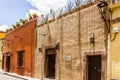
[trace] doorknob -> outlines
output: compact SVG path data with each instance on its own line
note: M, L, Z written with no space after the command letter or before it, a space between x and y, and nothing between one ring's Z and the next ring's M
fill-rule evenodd
M97 69L95 66L94 69Z
M98 70L98 72L101 72L101 70Z

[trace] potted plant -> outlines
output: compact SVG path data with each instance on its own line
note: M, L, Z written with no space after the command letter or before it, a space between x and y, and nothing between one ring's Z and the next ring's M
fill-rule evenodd
M12 26L15 30L16 26L14 23Z
M37 18L38 17L37 13L34 13L32 14L33 18Z
M29 19L30 21L32 19L32 15L29 13L31 12L28 13Z
M6 29L7 34L9 31L9 29Z
M17 27L21 25L20 22L16 22L16 25Z
M10 28L9 31L12 31L14 29Z
M20 22L24 24L25 22L25 20L24 19L20 19Z
M25 21L25 23L29 20L26 18Z

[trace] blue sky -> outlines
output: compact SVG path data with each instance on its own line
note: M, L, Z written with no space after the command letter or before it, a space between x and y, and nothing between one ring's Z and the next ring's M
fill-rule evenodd
M53 8L57 8L65 5L67 1L72 1L72 2L75 0L0 0L0 28L6 28L8 26L10 27L11 25L17 23L15 22L19 21L20 18L25 18L26 16L26 12L30 10L30 9L34 10L38 10L40 13L43 12L48 12L49 10L49 9Z
M25 18L26 14L26 12L30 9L37 9L31 5L31 4L24 0L0 0L0 25L6 25L11 26L11 24L13 24L21 18Z

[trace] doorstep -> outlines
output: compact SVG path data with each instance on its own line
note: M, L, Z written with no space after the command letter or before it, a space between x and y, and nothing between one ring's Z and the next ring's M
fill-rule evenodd
M54 80L56 79L48 78L44 78L44 80Z

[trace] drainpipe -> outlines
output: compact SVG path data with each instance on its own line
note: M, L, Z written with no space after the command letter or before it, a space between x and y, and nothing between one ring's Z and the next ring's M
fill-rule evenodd
M78 53L79 57L79 61L80 61L78 65L76 66L79 68L83 67L82 66L82 60L81 47L81 17L80 19L81 15L81 8L78 8L78 22L79 20L78 27L78 39L79 51L79 55ZM81 71L80 74L81 76Z
M37 26L35 27L35 31L34 35L35 33L34 40L34 47L35 45L34 54L34 67L36 67L35 65L36 63L36 58L37 46L37 27L39 26ZM34 69L33 73L34 71L34 78L36 74L35 68Z
M61 72L60 74L60 72L61 62L62 62L64 61L61 61L62 58L63 48L62 46L63 42L62 44L63 38L62 37L62 33L63 27L62 29L63 22L61 17L60 21L61 25L60 26L60 60L59 61L60 61L59 64L59 80L61 80L60 77Z
M49 25L49 20L47 23L48 34L49 36L48 35L49 44L50 46L51 42L51 35Z
M37 41L37 29L36 31L37 25L37 20L35 20L35 24L33 30L34 28L34 34L33 32L34 37L33 38L35 39L32 39L31 40L31 76L34 77L35 69L35 54L36 50L37 46L36 48L37 44L36 45ZM34 41L34 44L32 45L32 40ZM32 46L34 47L34 48L33 50ZM34 60L33 58L34 55Z

